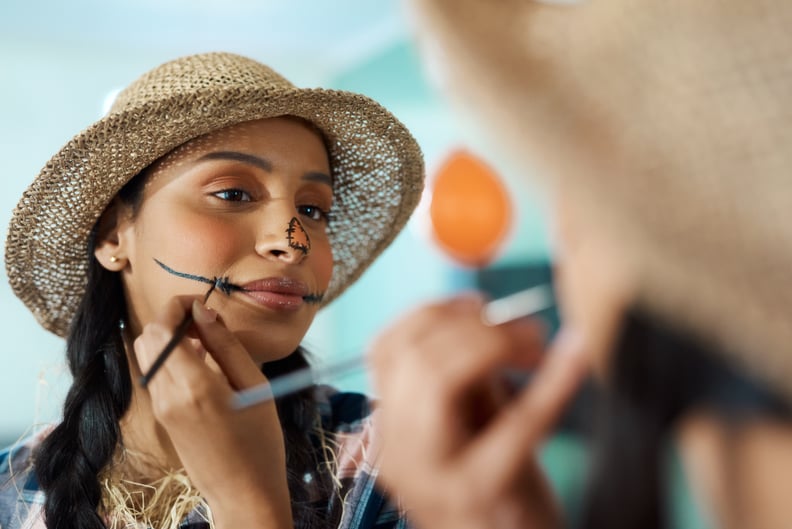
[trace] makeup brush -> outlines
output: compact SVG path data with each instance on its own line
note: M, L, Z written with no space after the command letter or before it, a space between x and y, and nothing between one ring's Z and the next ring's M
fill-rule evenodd
M216 289L228 296L233 292L246 292L245 288L230 281L228 276L210 278L175 270L158 260L153 260L165 271L174 276L211 285L203 300L204 306L212 292ZM175 329L172 337L155 360L148 372L139 379L140 384L144 389L156 373L162 366L176 346L183 338L193 322L192 311L188 311L183 319ZM324 293L303 295L303 300L308 303L318 304L323 301Z
M150 367L148 372L140 377L139 382L141 387L145 388L153 377L162 366L178 343L182 340L193 322L192 310L189 310L179 324L175 329L171 338ZM213 291L217 288L222 280L218 278L211 286L205 295L202 303L205 305Z
M274 378L270 381L238 392L233 396L232 409L240 410L260 403L292 394L313 386L318 378L331 378L351 373L365 368L365 355L359 355L315 368L305 368ZM554 298L549 285L540 285L487 303L481 310L481 319L484 324L492 326L499 325L521 317L528 316L553 306Z

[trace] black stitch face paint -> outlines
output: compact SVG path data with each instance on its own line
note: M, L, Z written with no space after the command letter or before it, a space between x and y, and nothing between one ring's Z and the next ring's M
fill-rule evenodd
M234 291L245 292L245 288L230 282L228 276L224 277L218 277L210 278L198 275L177 271L158 260L154 259L157 264L165 271L175 276L195 281L212 285L212 289L216 289L229 296ZM323 301L324 293L306 294L302 299L307 303L312 304L319 304Z
M286 231L289 247L302 252L305 256L309 254L311 247L310 240L307 233L304 229L298 218L294 217L289 221L289 225Z
M319 304L323 301L324 295L324 293L318 293L314 294L310 294L303 297L303 299L306 303L313 304Z
M224 277L218 277L210 278L177 271L173 269L156 259L154 259L159 266L169 273L175 276L200 282L212 285L223 293L227 295L234 291L244 291L244 288L230 282L228 276Z

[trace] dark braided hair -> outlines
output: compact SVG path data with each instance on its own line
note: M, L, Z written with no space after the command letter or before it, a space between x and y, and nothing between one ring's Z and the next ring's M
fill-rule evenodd
M119 274L105 269L93 256L96 234L95 229L88 244L89 260L85 293L77 310L66 341L67 361L73 380L64 404L62 421L40 444L34 456L34 469L41 488L45 493L44 516L48 529L104 529L105 525L98 513L102 496L99 474L110 462L121 440L120 420L129 408L132 392L132 383L119 323L126 320L126 303ZM331 470L323 463L324 455L317 440L320 424L313 390L309 389L276 401L286 446L288 488L292 499L292 509L296 527L308 529L336 527L341 514L339 509L328 510L334 491ZM265 364L261 369L269 378L308 366L305 350L300 348L284 359ZM136 215L142 200L142 188L146 178L145 172L132 179L117 195Z
M34 468L41 487L45 494L44 515L48 529L103 529L105 526L97 511L103 494L98 475L111 460L121 437L120 421L129 406L132 394L131 375L119 326L126 318L126 303L119 274L106 270L93 256L97 231L95 227L88 244L88 267L85 293L77 309L66 340L67 361L73 380L65 400L62 421L43 441L34 455ZM118 194L121 199L135 207L141 202L143 177L137 176Z
M119 421L129 406L132 390L128 364L118 326L125 312L120 283L117 278L94 261L89 267L88 280L92 287L87 290L67 341L67 359L73 382L66 397L63 412L63 420L40 445L35 456L35 470L42 489L46 492L45 517L49 529L70 528L100 529L105 527L96 510L101 498L101 490L97 475L111 459L120 437Z

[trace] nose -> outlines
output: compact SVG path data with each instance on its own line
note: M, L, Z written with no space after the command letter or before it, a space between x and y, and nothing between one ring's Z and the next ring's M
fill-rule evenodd
M271 211L269 217L264 223L256 244L256 252L263 257L296 265L309 255L311 247L310 239L302 224L294 211L282 211L275 214Z

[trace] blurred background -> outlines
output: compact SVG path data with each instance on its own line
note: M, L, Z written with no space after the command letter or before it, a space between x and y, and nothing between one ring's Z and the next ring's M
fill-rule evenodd
M37 172L69 138L100 117L115 93L148 69L178 56L207 51L234 51L265 62L299 86L343 89L367 94L392 111L413 132L425 154L429 180L452 151L463 146L482 158L501 176L514 198L514 220L508 237L496 259L484 271L463 267L448 258L431 239L425 203L386 254L344 295L321 313L304 343L320 363L362 353L376 333L409 307L465 289L481 288L496 296L549 280L550 247L540 197L524 187L502 161L491 157L477 130L452 113L431 84L431 71L421 64L404 7L399 0L223 0L66 0L4 0L0 7L0 218L4 235L12 209ZM0 294L3 367L0 371L0 440L4 446L26 434L32 426L57 420L61 401L70 379L63 363L63 341L41 329L26 308L12 295L3 267ZM584 395L579 398L577 414L551 440L541 456L567 506L572 506L581 489L586 450L576 431L587 409ZM681 527L697 527L684 488L680 488L673 507L680 513ZM358 392L371 390L364 372L329 382ZM553 310L544 313L553 328L557 320Z

